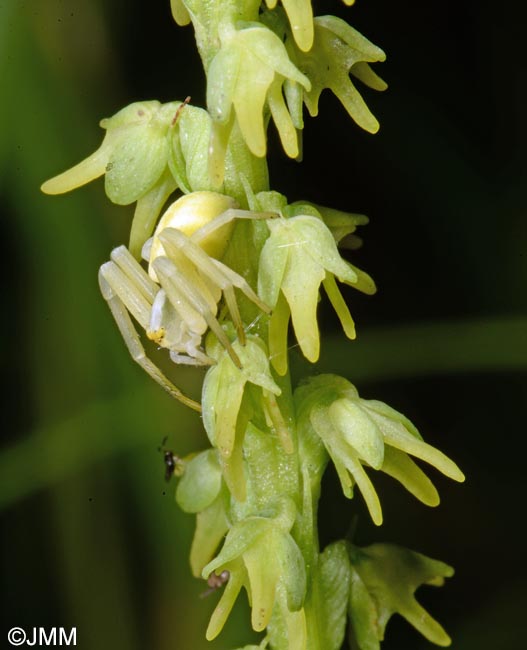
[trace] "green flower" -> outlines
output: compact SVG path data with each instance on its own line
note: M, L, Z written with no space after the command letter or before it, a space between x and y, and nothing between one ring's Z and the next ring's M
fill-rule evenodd
M106 131L102 144L93 154L72 168L44 183L41 190L49 194L58 194L73 190L101 176L105 175L105 191L110 200L119 205L126 205L137 202L131 229L129 249L136 259L140 259L142 246L151 235L162 210L171 194L178 188L186 194L197 191L210 191L215 189L234 197L242 206L246 200L238 167L243 167L244 180L255 193L268 185L266 162L255 162L237 128L233 130L230 145L226 150L221 183L217 185L209 176L208 150L211 136L211 120L207 111L183 102L160 103L156 101L132 103L110 118L102 120L100 124Z
M163 105L156 101L132 103L110 118L103 119L100 124L106 134L100 147L90 156L72 168L45 182L40 189L49 194L59 194L73 190L105 174L105 192L112 202L122 206L137 202L130 238L130 251L139 260L142 245L151 234L161 211L169 196L177 189L177 185L167 166L170 149L168 132L182 102L171 102Z
M232 526L227 534L224 544L218 556L203 569L202 577L207 578L213 572L219 573L225 570L229 571L231 577L211 618L206 636L209 641L218 635L224 624L242 587L247 590L252 609L251 622L254 630L262 632L269 624L275 603L280 607L284 605L288 612L297 612L301 610L306 590L306 577L303 557L290 532L295 520L296 507L293 503L285 499L264 514L250 516Z
M258 337L248 336L245 346L236 341L232 345L240 361L240 367L236 366L227 352L218 345L207 347L207 351L217 362L208 372L204 381L202 409L204 425L211 442L219 451L222 456L229 457L234 449L236 425L247 383L260 387L264 391L276 396L282 392L272 377L265 348Z
M350 644L353 650L380 650L380 643L384 638L384 634L387 623L394 613L399 613L429 641L440 646L448 646L452 642L442 626L415 600L414 592L422 585L443 586L445 578L451 577L454 573L453 569L444 563L404 548L388 544L375 544L365 548L348 545L352 572L349 607L350 623Z
M262 250L259 265L258 294L273 310L270 325L269 347L273 366L279 374L285 374L287 367L287 332L290 316L298 343L305 357L313 363L318 360L320 349L319 333L316 314L319 297L319 289L322 284L342 324L345 334L351 339L355 338L355 329L353 320L337 285L335 278L368 294L375 293L375 285L369 276L344 260L339 254L334 237L322 220L311 214L302 214L286 219L276 219L268 222L270 234ZM305 204L301 209L305 212L310 208Z
M178 484L176 492L176 501L183 511L190 513L196 513L196 527L190 553L190 563L193 575L199 577L205 565L211 561L229 526L227 514L228 502L228 496L223 486L222 479L222 473L217 450L210 449L196 455L185 463L184 473Z
M103 119L100 123L106 134L100 147L90 156L69 170L45 182L41 187L44 192L50 194L59 194L73 190L105 174L105 188L108 198L116 204L125 205L135 202L152 188L161 177L167 165L169 150L167 134L172 121L181 103L173 102L163 105L156 101L134 103L126 107L110 118Z
M213 122L213 132L211 138L211 175L220 181L223 163L222 159L234 120L232 114L233 108L242 134L251 152L258 157L266 156L266 127L264 119L264 106L268 104L287 153L294 158L299 154L295 130L281 91L284 82L287 78L308 90L312 87L309 81L290 60L284 44L278 36L261 23L239 22L236 29L228 23L224 25L219 34L221 47L208 67L207 106Z
M336 243L340 249L346 249L355 250L361 247L362 243L362 239L355 234L357 227L369 224L369 218L365 215L346 212L325 206L315 204L311 204L320 214L325 224L331 231Z
M383 90L388 86L372 70L367 63L385 61L385 53L341 19L334 16L320 16L314 19L315 33L313 47L307 52L302 52L290 38L286 44L292 60L296 65L308 78L312 86L300 94L293 84L288 84L287 95L292 114L299 115L302 98L305 103L311 116L317 116L320 93L326 88L330 89L338 98L352 119L362 128L374 134L379 128L379 123L370 111L349 77L350 73L369 87L378 90Z
M211 178L209 164L209 146L212 135L212 122L209 114L206 110L187 104L179 114L176 125L172 130L170 152L168 163L170 171L180 189L185 193L203 190L215 190L234 197L241 206L246 205L246 194L240 179L241 174L251 191L258 192L268 186L268 176L265 161L254 157L250 152L236 124L231 132L228 145L225 150L221 178Z
M300 435L303 428L313 429L323 442L336 468L345 495L350 499L353 495L353 486L357 484L364 498L374 523L378 525L382 524L382 512L378 496L363 466L387 473L397 480L421 501L430 506L438 505L439 497L436 489L421 469L410 459L410 455L428 463L453 480L463 482L464 476L456 464L441 452L423 441L418 431L406 417L380 401L362 399L353 385L343 378L333 375L319 375L297 389L295 395Z
M248 336L245 346L236 341L231 344L240 362L239 367L233 363L231 356L216 343L208 343L207 353L216 360L216 364L208 371L203 384L202 401L202 413L204 426L212 445L218 449L226 483L234 497L239 501L244 501L246 496L245 476L243 466L243 445L248 423L255 418L267 423L270 433L277 435L285 452L290 454L294 451L290 432L282 416L276 398L281 394L281 390L272 377L266 347L258 337Z

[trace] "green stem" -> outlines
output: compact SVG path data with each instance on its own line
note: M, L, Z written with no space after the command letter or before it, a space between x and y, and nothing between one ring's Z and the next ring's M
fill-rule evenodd
M238 21L257 21L260 4L260 0L245 0L241 2L237 0L185 0L184 4L189 12L195 32L196 44L206 73L212 60L220 48L221 37L229 29L233 29Z

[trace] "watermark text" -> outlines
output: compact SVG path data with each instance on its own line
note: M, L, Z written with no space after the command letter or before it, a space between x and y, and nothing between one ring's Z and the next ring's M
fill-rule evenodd
M9 644L14 647L21 647L68 646L76 646L76 627L73 627L68 630L62 627L54 627L50 628L36 627L26 630L20 627L14 627L9 630L7 637Z

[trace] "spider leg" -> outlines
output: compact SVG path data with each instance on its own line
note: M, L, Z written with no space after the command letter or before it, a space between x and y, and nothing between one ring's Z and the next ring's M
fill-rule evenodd
M175 258L180 257L180 252L207 278L221 289L224 295L241 343L245 343L245 333L234 293L233 286L240 288L246 296L265 312L270 313L269 307L263 303L243 278L223 264L210 256L190 238L180 231L173 228L166 228L159 234L159 238L168 254Z
M240 344L244 346L246 343L246 338L245 333L234 290L231 285L226 285L223 289L223 294L224 294L226 303L236 329Z
M173 362L177 364L200 367L201 366L208 366L215 365L215 361L203 353L198 350L194 350L192 356L183 354L179 354L172 351L170 351L170 357Z
M240 275L218 260L214 259L211 262L223 273L229 284L241 290L246 296L250 300L260 308L265 313L270 314L271 310L269 306L261 300L257 294L253 290L244 278Z
M151 304L125 272L113 261L109 261L101 266L99 272L99 282L103 295L107 300L115 295L123 305L132 315L144 329L148 328L150 317ZM103 280L110 289L103 290Z
M174 262L165 257L159 257L154 260L153 265L157 275L172 304L192 331L204 333L208 327L212 330L229 354L236 367L241 368L241 363L230 342L210 306L207 302L188 280L185 274L181 273ZM205 326L200 325L200 320L205 321ZM199 249L207 258L206 254ZM183 235L187 241L189 240Z
M216 217L193 233L190 237L194 243L198 244L208 238L211 234L220 229L235 219L249 219L254 220L275 218L279 217L278 213L272 212L255 212L240 209L230 208Z
M112 272L119 269L115 263L109 262L101 267L99 273L99 281L101 292L109 307L127 347L133 359L159 384L173 397L196 411L201 412L200 404L183 394L181 390L175 386L147 356L125 305L118 294L119 290L115 288L113 283L116 277Z
M151 304L156 295L159 288L135 258L123 244L113 250L110 257L132 281L141 291Z

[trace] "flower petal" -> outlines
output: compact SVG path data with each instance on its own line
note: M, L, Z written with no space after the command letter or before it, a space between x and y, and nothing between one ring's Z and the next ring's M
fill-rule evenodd
M237 34L237 40L241 44L249 51L261 60L267 66L285 78L288 78L300 84L308 91L311 86L309 79L292 63L284 44L279 37L266 27L260 26L240 30Z
M141 251L144 244L151 235L162 209L169 197L178 188L168 169L167 168L155 185L145 194L138 199L131 228L129 247L130 252L139 260L141 256Z
M105 171L112 152L114 138L107 133L100 147L91 155L73 167L58 175L46 181L42 184L41 189L44 193L52 195L60 194L68 192L92 181L103 175Z
M221 493L213 503L204 510L198 513L196 517L196 527L190 551L190 563L192 574L196 577L201 577L204 566L211 561L229 527L225 508L223 495Z
M158 180L166 166L168 161L169 146L167 136L168 125L153 121L145 125L130 126L126 130L126 137L120 138L114 145L106 168L105 183L105 190L108 197L112 202L121 205L127 205L135 201L150 189Z
M348 308L337 285L334 277L331 273L327 273L325 278L323 281L323 285L334 309L340 321L346 336L352 340L356 338L356 334L354 321Z
M209 449L195 456L185 464L185 471L178 483L176 494L176 501L183 511L191 513L197 513L202 511L212 503L218 495L221 487L222 474L216 449Z
M289 234L286 229L280 228L274 228L271 223L272 235L266 241L262 249L259 260L258 293L262 300L273 309L277 303L285 272L290 250Z
M287 373L288 365L287 343L289 323L290 319L290 312L289 305L281 292L271 315L269 323L269 349L270 361L274 369L281 377Z
M433 507L439 505L440 500L438 492L432 482L426 475L411 459L408 455L390 446L386 446L384 460L381 470L391 476L401 483L404 487L418 499L426 505Z
M465 479L464 475L459 468L453 461L440 451L429 444L421 440L410 434L402 424L389 419L370 411L371 417L376 421L382 432L386 443L389 445L416 457L432 465L445 475L454 480L462 483Z
M274 121L278 130L282 145L287 155L292 158L297 158L299 154L298 134L288 109L285 103L281 88L283 81L278 78L270 86L267 96L267 101Z
M328 416L328 409L315 406L310 411L310 419L314 429L322 439L332 459L337 462L340 467L344 466L350 473L354 481L358 486L365 501L373 521L377 525L382 525L382 510L378 496L368 476L364 470L357 454L348 442L343 438L341 434L335 427ZM348 492L351 492L348 486Z
M228 617L231 612L239 593L246 579L246 571L242 564L241 560L236 561L231 564L227 564L225 568L229 571L230 575L229 579L224 589L221 597L210 619L206 632L206 640L211 641L221 632Z
M334 401L328 409L328 416L333 425L341 434L344 440L357 451L359 458L365 461L374 469L380 469L384 459L384 443L381 431L377 425L357 403L344 398Z
M272 534L266 537L265 550L259 544L246 549L243 558L249 578L251 597L251 621L254 631L261 631L266 628L271 617L276 596L276 589L281 573L281 566L278 559L275 536Z

